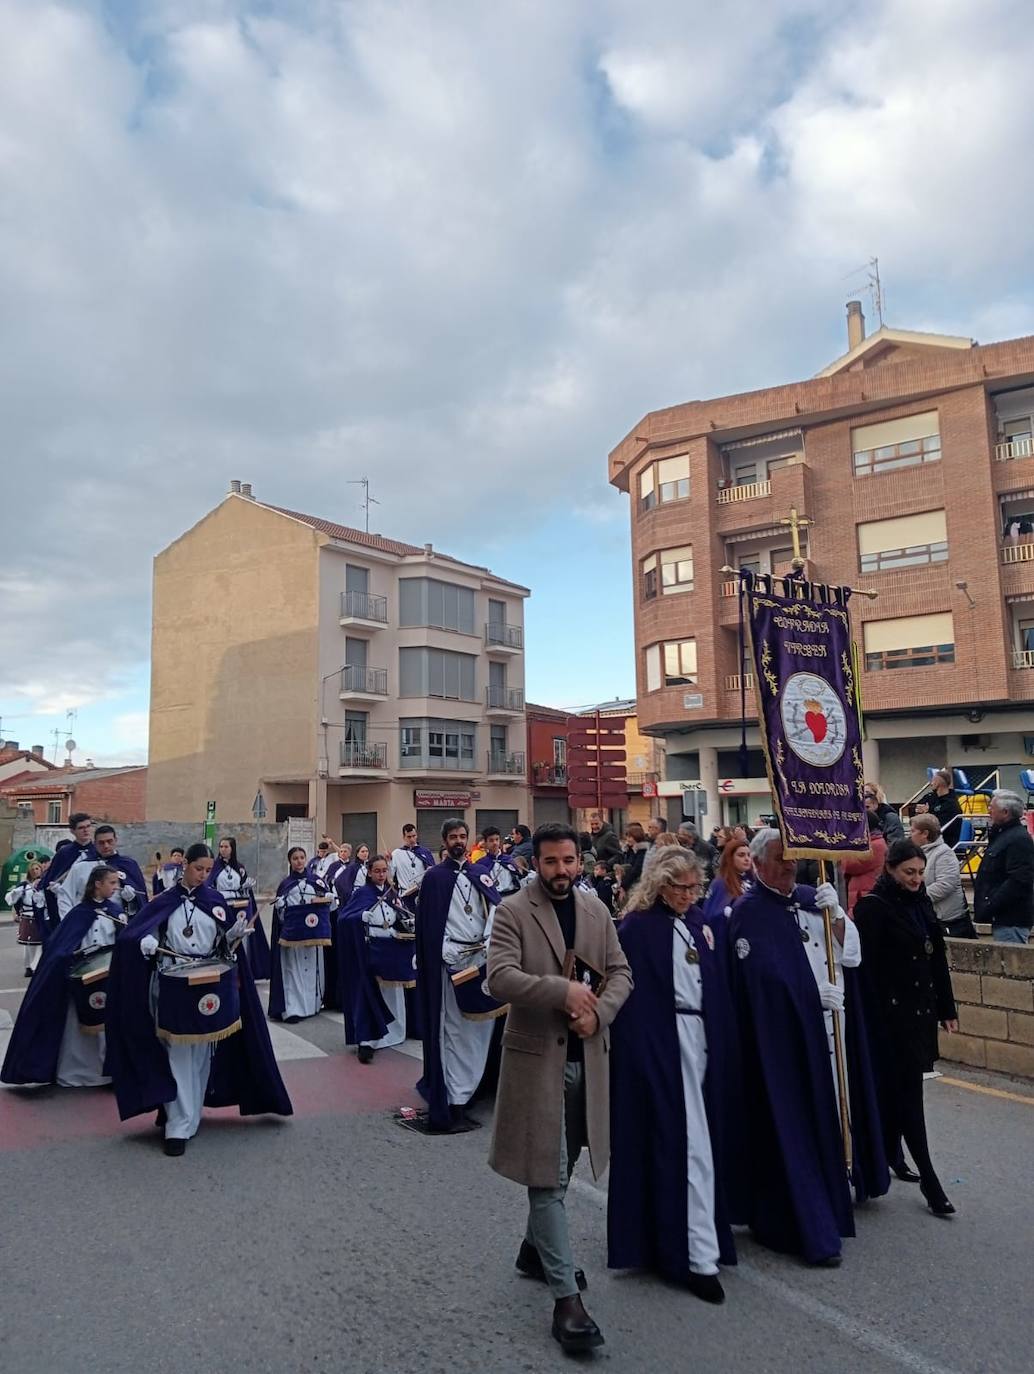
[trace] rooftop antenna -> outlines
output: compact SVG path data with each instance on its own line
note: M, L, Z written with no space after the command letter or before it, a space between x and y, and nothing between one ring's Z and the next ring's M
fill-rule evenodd
M369 533L370 504L381 504L378 500L370 495L369 489L370 483L367 476L362 478L349 480L347 484L352 485L360 485L364 488L363 499L363 504L365 519L365 532Z
M868 292L873 312L878 322L878 327L884 327L885 321L885 297L882 286L879 267L879 258L874 256L864 265L845 275L844 280L853 279L857 280L860 274L864 274L866 284L865 288ZM859 290L857 285L852 289Z

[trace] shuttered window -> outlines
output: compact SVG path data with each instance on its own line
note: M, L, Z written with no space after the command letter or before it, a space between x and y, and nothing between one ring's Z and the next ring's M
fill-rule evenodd
M950 611L934 614L866 622L863 628L866 668L871 671L905 667L922 667L955 662L955 648L953 620Z
M948 549L945 512L940 509L919 514L860 524L857 529L860 564L861 572L885 571L947 561Z
M941 456L938 412L932 411L858 427L851 430L854 471L856 476L867 476L938 460Z

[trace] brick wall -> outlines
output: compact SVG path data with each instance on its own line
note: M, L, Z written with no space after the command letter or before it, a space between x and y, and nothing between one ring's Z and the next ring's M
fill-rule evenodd
M1034 946L1016 946L983 941L947 940L948 955L960 1024L959 1034L940 1036L941 1057L976 1067L1034 1079Z
M147 780L147 767L136 769L94 781L86 779L77 782L72 802L75 810L88 811L96 820L109 820L115 823L142 822L145 817L145 807Z

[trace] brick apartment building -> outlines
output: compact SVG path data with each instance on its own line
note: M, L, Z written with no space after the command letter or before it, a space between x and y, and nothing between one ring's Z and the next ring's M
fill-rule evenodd
M0 793L9 806L30 811L36 825L66 826L71 813L79 811L89 812L96 820L117 823L139 822L144 819L148 769L145 765L120 767L51 768L50 772L33 772L16 779L0 780Z
M876 590L878 598L852 600L853 626L861 654L867 776L881 782L895 803L913 796L930 766L963 767L974 783L998 767L1003 785L1018 786L1018 771L1034 759L1034 336L981 346L968 339L884 328L865 338L861 306L848 304L848 352L809 380L648 413L609 455L609 481L631 497L639 725L665 743L665 794L673 818L694 795L706 799L707 821L755 819L770 807L756 725L749 730L749 776L739 775L740 672L736 581L720 571L724 565L777 573L788 571L792 547L786 523L792 508L811 522L803 538L808 578ZM747 715L756 721L752 681L748 680Z

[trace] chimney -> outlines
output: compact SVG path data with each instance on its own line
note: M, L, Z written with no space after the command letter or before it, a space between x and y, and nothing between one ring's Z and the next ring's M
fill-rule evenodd
M433 557L434 553L433 547L432 543L425 543L424 547L425 555L429 558Z
M16 751L19 750L19 742L15 740L5 740L2 747L6 750L12 750Z
M865 340L865 321L861 303L857 300L847 301L848 350L852 351Z
M230 494L241 494L242 482L238 479L232 479L230 483Z
M36 744L31 746L31 753L35 758L42 759L44 755L44 746Z
M248 482L242 482L240 485L240 494L249 499L253 499L252 483Z

